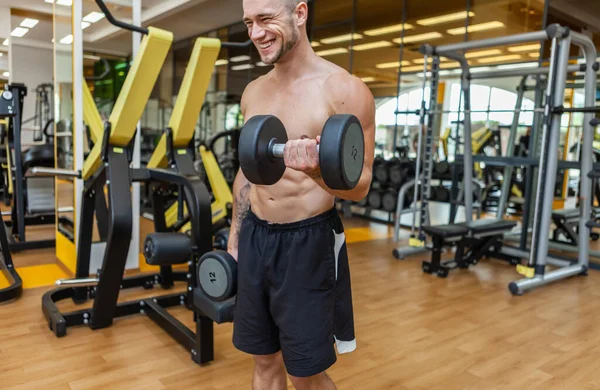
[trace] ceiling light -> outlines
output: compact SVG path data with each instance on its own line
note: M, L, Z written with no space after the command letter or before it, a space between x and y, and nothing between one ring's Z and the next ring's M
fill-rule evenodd
M254 68L254 65L252 64L242 64L244 65L240 65L232 66L231 69L235 71L240 70L246 70Z
M0 57L2 57L4 55L1 51L0 53Z
M311 44L312 47L316 47L321 46L321 43L317 41L312 41Z
M529 57L535 58L539 58L540 56L540 54L538 53L529 53Z
M72 43L73 41L73 35L69 34L58 41L62 44L68 45Z
M357 51L361 51L380 48L389 47L393 45L391 42L387 41L377 41L379 42L374 42L365 44L357 45L353 46L353 50Z
M538 63L534 62L529 62L527 63L521 63L515 64L503 65L497 66L497 69L500 70L519 69L524 68L536 68L538 67Z
M492 57L482 58L477 61L480 63L489 63L505 61L520 59L522 57L521 56L517 54L512 54L514 55L508 55Z
M348 50L344 48L338 48L334 49L331 49L327 50L317 51L316 54L323 57L324 56L339 54L344 54L348 52Z
M84 21L91 23L94 23L104 18L104 14L99 12L93 11L84 17L83 20Z
M470 52L465 54L466 59L467 58L475 58L493 55L498 55L502 54L502 50L498 49L492 49L490 50L486 50Z
M456 68L461 66L459 62L451 62L447 63L443 63L439 65L440 70L441 69Z
M27 28L32 28L36 26L39 22L39 20L30 18L26 18L21 22L20 26Z
M215 66L221 66L226 65L230 62L228 60L224 59L220 59L215 62Z
M56 3L56 4L66 6L72 6L72 0L57 0ZM54 0L45 0L46 3L54 3Z
M431 33L426 33L408 36L404 37L404 43L411 43L415 42L424 41L440 38L444 35L438 32L429 32ZM399 39L394 39L394 42L400 44L401 42L401 38L397 38Z
M468 32L477 32L490 30L503 27L505 26L504 23L497 21L483 23L471 25L467 28ZM456 28L447 30L448 33L452 35L460 35L465 33L465 27Z
M85 54L82 56L86 59L88 59L92 60L97 61L101 60L101 57L93 55Z
M461 12L454 13L423 19L417 20L417 24L424 26L429 26L448 22L465 19L467 18L467 14L466 10ZM475 16L475 12L469 12L468 16L472 17Z
M424 58L419 58L421 59L417 59L413 60L414 63L419 64L424 64L425 61ZM440 57L440 61L449 61L449 59L445 57ZM432 63L432 58L430 57L428 57L428 64Z
M541 46L541 44L532 44L530 45L524 45L520 46L508 47L508 51L513 52L522 52L526 51L539 50Z
M91 23L83 21L82 20L81 25L82 30L84 30L90 26L91 24Z
M29 29L21 27L17 27L11 32L11 36L18 37L23 37L29 30Z
M251 59L251 57L247 55L241 55L239 56L231 57L230 60L232 62L239 62L246 61Z
M393 62L381 63L376 65L376 68L382 69L397 68L400 66L400 62L398 60L397 62ZM404 66L412 64L408 61L402 61L402 65Z
M374 77L364 77L360 79L365 83L367 83L372 82L376 80Z
M423 71L423 66L411 66L409 67L402 68L402 72Z
M320 41L325 44L329 44L342 42L351 41L352 39L356 40L361 39L364 37L361 35L356 33L352 34L347 34L321 39Z
M261 61L260 61L255 64L260 67L266 67L271 65L267 64L266 64Z
M388 34L402 31L403 29L403 24L399 24L395 25L392 25L384 27L368 30L364 31L364 34L368 36L375 36ZM404 31L409 30L414 28L412 25L408 24L404 24Z
M9 77L10 75L10 74L7 70L5 73L4 71L2 75L5 77Z
M484 67L478 67L470 69L470 73L480 73L489 71L493 68L486 66Z
M8 38L4 40L3 43L4 46L9 46L9 40Z

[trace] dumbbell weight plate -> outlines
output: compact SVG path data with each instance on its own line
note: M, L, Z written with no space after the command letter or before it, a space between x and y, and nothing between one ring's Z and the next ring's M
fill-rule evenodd
M222 301L228 299L236 293L237 283L237 263L233 257L226 252L221 250L216 250L207 253L200 258L198 266L198 282L201 289L208 297L215 301Z
M239 152L239 163L245 177L252 183L259 185L272 185L278 182L284 174L286 168L283 158L274 157L269 154L269 146L274 138L274 143L278 143L285 144L288 140L287 134L284 125L277 117L270 115L258 115L250 118L246 123L241 131L238 148Z
M331 116L324 125L319 146L319 159L321 174L326 185L330 188L336 190L345 190L354 188L357 184L361 176L364 162L364 137L362 128L358 119L353 115L341 114Z

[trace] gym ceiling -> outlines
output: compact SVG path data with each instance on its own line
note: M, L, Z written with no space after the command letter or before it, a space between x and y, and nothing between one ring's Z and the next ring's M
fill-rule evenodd
M407 0L405 15L403 0L356 0L355 34L352 72L365 80L378 94L392 92L396 85L399 59L400 25L405 17L405 48L402 60L403 72L409 73L401 81L406 84L418 82L423 60L417 50L422 43L445 44L464 40L467 0ZM141 0L143 24L151 24L174 32L176 40L182 40L242 21L242 0ZM544 10L544 0L471 0L469 39L480 39L541 29ZM316 53L348 70L350 65L349 38L352 26L353 0L314 0L314 29L312 33ZM37 24L21 37L12 37L14 43L42 47L52 48L52 0L5 0L11 8L11 30L20 26L25 18L39 20ZM600 0L552 0L549 22L559 22L578 30L587 29L600 47ZM84 27L84 50L103 55L127 56L131 49L131 34L113 27L104 19L95 20L92 15L90 24ZM539 47L529 45L529 47L503 47L472 53L469 59L473 67L538 61ZM57 47L68 47L71 15L70 0L56 0L57 34L60 42ZM131 20L131 0L106 0L116 18ZM83 16L99 11L93 0L83 0ZM452 74L457 64L446 60L442 65L447 74ZM327 29L319 26L335 24ZM0 45L0 52L7 47Z

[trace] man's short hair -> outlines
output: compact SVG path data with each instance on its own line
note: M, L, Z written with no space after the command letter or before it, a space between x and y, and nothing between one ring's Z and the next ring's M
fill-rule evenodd
M304 0L285 0L286 4L287 7L290 12L293 11L300 2Z

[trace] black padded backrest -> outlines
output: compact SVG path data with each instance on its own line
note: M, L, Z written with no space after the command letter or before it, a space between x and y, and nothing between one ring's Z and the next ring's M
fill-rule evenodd
M26 172L30 168L38 166L39 167L49 167L53 168L55 166L54 155L54 146L51 144L45 144L43 145L39 145L33 146L28 149L22 153L22 157L23 169Z

